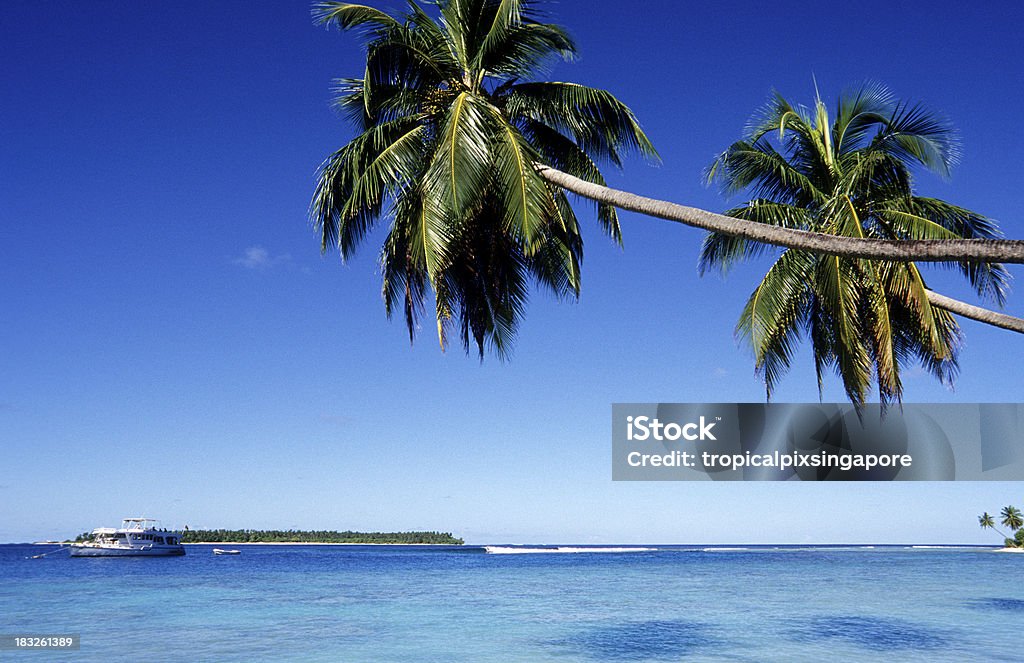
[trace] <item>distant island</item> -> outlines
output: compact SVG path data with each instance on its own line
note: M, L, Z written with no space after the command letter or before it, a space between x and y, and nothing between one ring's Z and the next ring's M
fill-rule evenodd
M977 518L982 529L992 529L1004 537L1002 552L1024 552L1024 516L1019 509L1011 505L1004 507L1000 513L1001 518L999 522L1010 530L1010 536L996 528L996 519L986 511Z
M293 530L217 529L211 530L186 528L181 537L181 543L314 543L371 544L399 544L464 545L464 540L447 533L431 531L390 532L320 531ZM80 542L91 540L93 536L91 532L84 532L76 537L73 542ZM72 543L67 539L64 543Z
M335 543L358 544L419 544L464 545L463 539L454 537L451 533L428 531L394 532L380 532L280 530L264 530L242 529L238 530L220 529L209 530L201 529L186 529L182 536L182 543Z

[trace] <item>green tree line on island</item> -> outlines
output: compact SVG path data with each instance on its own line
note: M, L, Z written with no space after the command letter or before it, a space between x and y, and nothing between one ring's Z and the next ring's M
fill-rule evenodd
M364 544L431 544L462 545L464 541L447 532L425 531L397 532L367 532L319 530L315 531L293 530L216 529L208 530L202 529L183 531L182 543L219 543L228 542L251 543L341 543Z
M251 543L339 543L362 544L427 544L464 545L464 540L446 532L426 531L394 532L368 532L321 530L315 531L293 530L215 529L211 530L201 529L196 530L186 529L181 536L182 543L224 543L228 542ZM72 540L77 543L91 540L93 536L91 532L83 532Z

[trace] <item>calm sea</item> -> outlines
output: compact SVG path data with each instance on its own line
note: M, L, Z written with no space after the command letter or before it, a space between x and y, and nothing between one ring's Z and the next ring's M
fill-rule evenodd
M1024 555L995 554L987 550L895 547L711 547L651 546L652 550L491 554L479 547L243 546L241 556L213 556L211 546L189 546L185 558L70 559L64 552L33 560L25 558L49 549L40 546L0 545L0 633L80 633L82 650L72 653L0 652L0 660L51 661L176 660L201 661L443 661L448 662L753 661L885 660L890 661L1019 661L1024 659Z

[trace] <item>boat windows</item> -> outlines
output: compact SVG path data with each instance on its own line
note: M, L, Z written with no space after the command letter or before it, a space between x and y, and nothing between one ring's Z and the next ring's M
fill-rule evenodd
M156 536L154 541L158 544L164 544L164 537L160 536Z

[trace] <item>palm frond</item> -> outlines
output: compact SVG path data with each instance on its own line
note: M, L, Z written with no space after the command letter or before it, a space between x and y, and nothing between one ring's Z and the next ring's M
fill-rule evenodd
M429 278L427 274L424 255L413 248L417 229L422 216L422 198L419 191L409 190L396 201L394 214L395 220L383 246L381 254L382 290L386 313L389 319L400 305L403 311L411 343L413 341L423 312Z
M465 219L484 191L490 166L489 135L487 128L486 110L472 94L463 91L455 100L450 108L429 167L424 175L424 210L423 241L428 271L432 279L438 274L442 263L447 259L447 246L455 231L455 227Z
M807 206L822 205L827 201L827 197L806 174L797 169L781 154L765 141L754 142L738 141L718 157L707 175L721 184L723 193L730 195L749 189L755 197L789 204Z
M452 259L437 277L435 286L448 318L438 317L440 330L444 336L450 320L457 314L459 335L465 348L475 345L481 357L488 348L500 358L507 358L513 349L516 327L524 314L529 294L528 261L518 249L514 241L491 223L498 213L495 200L483 200L480 213L459 228L459 233L452 243Z
M523 116L537 120L574 139L579 146L588 153L607 158L617 165L621 163L620 152L631 151L655 159L659 158L657 152L643 131L631 110L606 91L573 83L561 82L518 83L509 89L506 99L506 110L513 116Z
M521 135L517 129L507 122L497 109L490 107L496 129L492 146L493 171L495 184L494 193L500 200L506 230L525 247L526 255L532 255L546 239L547 222L556 212L547 184L537 173L533 165L540 159L539 155Z
M508 36L511 30L522 23L522 0L498 0L489 7L486 16L485 25L480 25L481 38L480 46L475 55L474 62L477 68L481 68L488 55L496 50L500 44L508 42Z
M801 335L801 321L806 318L810 291L808 284L810 275L814 268L815 257L805 253L789 250L781 255L749 298L736 327L736 336L750 346L754 353L756 371L763 376L769 398L777 383L788 370Z
M878 130L892 114L894 101L892 93L884 86L878 83L866 82L857 89L840 95L837 105L836 119L832 129L834 142L837 153L841 156L857 151L865 146L865 139L872 129Z
M373 114L373 109L384 103L389 94L402 89L421 91L425 89L438 89L448 86L447 82L459 76L459 69L444 46L423 40L417 32L404 27L392 31L385 37L367 46L367 61L363 80L364 100L368 113Z
M866 342L870 344L871 359L874 366L880 401L882 405L902 401L902 383L900 377L900 369L895 339L896 332L893 319L890 313L890 301L877 265L866 261L858 267L864 284L862 299L863 312L861 314L863 329L862 335Z
M406 17L407 23L421 44L420 49L428 53L434 59L450 68L452 73L461 72L452 35L444 29L444 24L436 22L422 6L414 0L407 0L408 10Z
M408 167L403 176L413 173L418 167L411 163L414 159L416 121L405 118L374 126L337 151L322 164L318 172L318 183L309 209L314 228L321 234L321 247L324 251L330 246L338 247L343 259L348 258L380 215L385 195L399 185L398 170L403 164ZM372 167L368 178L363 178Z
M409 184L406 179L409 173L416 172L422 163L425 155L425 145L426 127L418 123L379 151L371 161L360 169L353 179L348 199L340 208L339 213L342 218L355 216L365 209L377 209L386 197L395 195L400 188Z
M847 396L855 406L864 405L872 379L872 363L867 349L860 336L861 324L859 313L860 294L862 283L854 261L827 255L816 263L817 273L813 281L815 295L821 303L821 313L833 331L832 336L836 371L843 383Z
M452 52L460 68L465 72L469 72L472 56L473 22L474 17L471 8L471 1L479 4L480 0L448 0L440 4L440 17L441 27L451 47Z
M839 159L840 175L833 183L833 190L851 196L871 202L905 198L912 189L912 180L910 172L905 163L891 154L877 150L860 150L842 155Z
M557 58L567 61L572 60L576 52L575 43L569 34L559 26L539 23L524 23L512 26L509 30L506 40L483 52L480 65L481 69L498 78L522 78L535 75L546 70L547 64Z
M548 188L554 203L555 216L550 225L543 243L536 248L528 263L530 271L538 283L548 288L558 298L570 296L575 299L579 296L581 284L581 274L580 267L582 259L583 245L577 218L564 192L553 187Z
M332 105L339 113L354 125L365 131L373 126L373 118L366 111L363 89L363 79L352 79L338 79L334 81Z
M314 5L312 11L314 22L323 25L335 25L342 31L361 26L368 26L380 29L387 29L400 26L399 22L385 12L366 6L342 2L321 2Z
M778 134L780 141L785 135L786 129L792 129L802 134L811 123L810 118L804 109L795 107L788 102L778 91L772 90L767 102L757 109L746 125L744 135L747 141L753 143L770 134Z
M949 123L919 105L897 104L885 124L885 129L876 136L871 145L871 149L883 149L905 160L912 160L945 177L949 177L951 169L958 159L958 144L955 132Z

